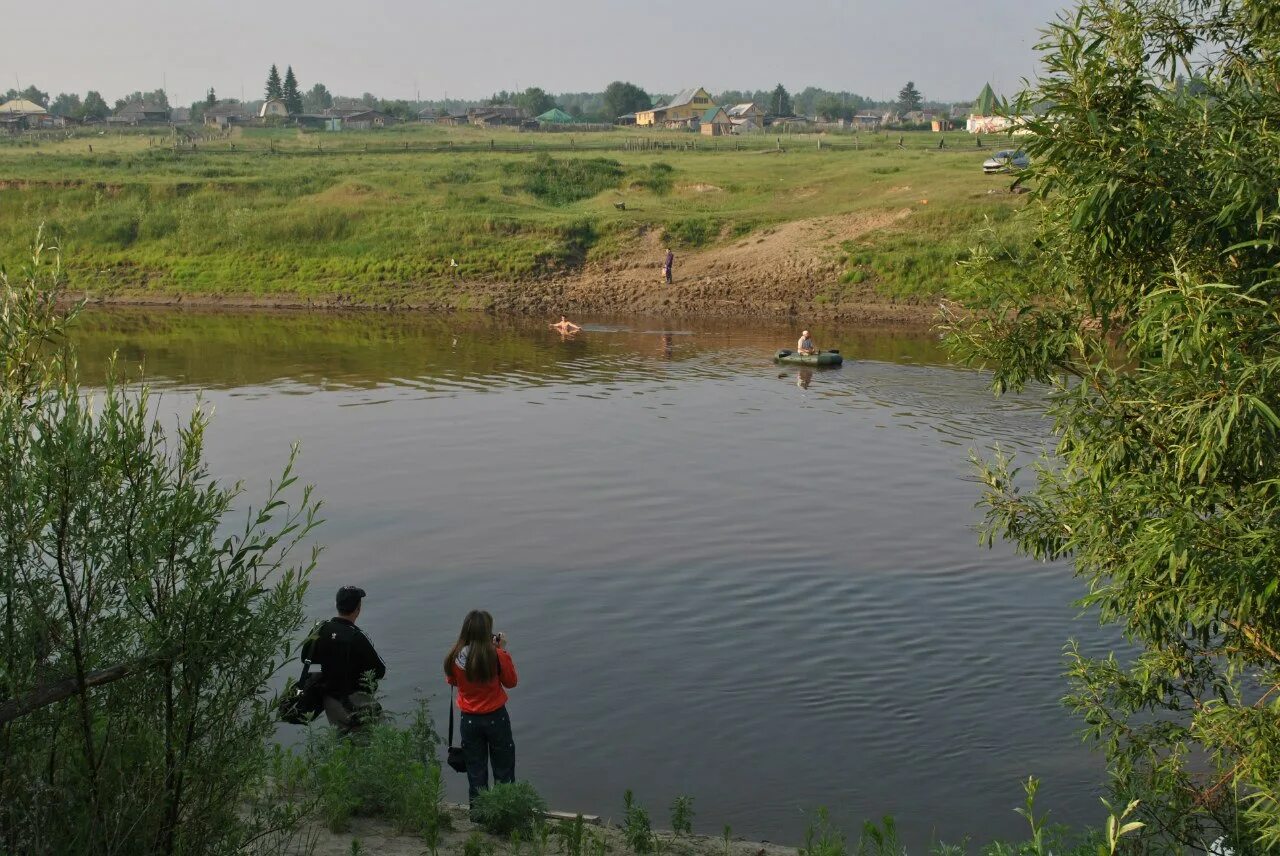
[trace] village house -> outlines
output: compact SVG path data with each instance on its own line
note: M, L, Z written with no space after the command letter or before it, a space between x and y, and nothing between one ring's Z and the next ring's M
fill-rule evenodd
M168 124L170 120L170 108L160 105L135 101L124 105L107 119L108 124L134 126Z
M271 98L263 102L259 110L258 116L262 119L275 118L288 118L289 114L289 110L286 101L282 98Z
M0 104L0 127L12 132L37 129L62 127L65 123L58 117L52 116L46 109L31 101L19 98Z
M237 103L227 103L207 107L203 113L203 121L204 125L225 130L232 125L243 123L249 114L244 105Z
M395 117L377 110L365 110L340 117L342 128L356 130L367 130L392 126L400 122Z
M471 108L468 112L468 119L470 124L480 127L494 127L511 126L520 127L528 117L527 112L522 108L509 105L493 105L483 107Z
M707 111L717 107L710 95L701 86L679 92L666 104L636 113L636 125L643 127L687 128L696 129L700 123L700 119Z
M703 135L712 136L724 136L733 133L734 126L725 110L718 106L707 109L700 119L700 131Z
M854 116L851 123L854 130L867 131L875 131L879 129L883 118L879 115L869 114L860 114Z
M727 108L726 112L731 121L735 122L749 120L762 127L765 123L766 111L754 102L737 104Z

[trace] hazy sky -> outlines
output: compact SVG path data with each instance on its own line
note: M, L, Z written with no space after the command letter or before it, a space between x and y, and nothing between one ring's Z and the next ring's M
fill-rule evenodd
M485 97L497 90L540 86L551 92L601 90L611 79L631 80L651 92L671 92L697 84L712 90L770 88L780 81L794 92L808 84L887 100L910 78L929 100L971 100L988 79L1003 94L1012 94L1021 78L1035 74L1037 33L1065 4L1060 0L644 0L308 0L177 0L61 0L53 4L15 2L4 17L6 30L27 35L6 39L0 58L0 89L34 84L49 92L98 90L110 101L124 93L167 85L173 103L190 103L213 85L220 97L260 97L269 64L292 65L304 89L320 80L336 93L356 96L367 90L385 98Z

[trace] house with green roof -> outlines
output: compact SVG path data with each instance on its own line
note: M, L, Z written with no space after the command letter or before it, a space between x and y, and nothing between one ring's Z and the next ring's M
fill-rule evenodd
M555 125L574 124L578 122L571 115L557 107L535 117L535 121L542 125L551 124Z
M713 106L704 111L700 119L700 130L703 135L714 136L730 135L733 131L733 123L725 110L718 106Z

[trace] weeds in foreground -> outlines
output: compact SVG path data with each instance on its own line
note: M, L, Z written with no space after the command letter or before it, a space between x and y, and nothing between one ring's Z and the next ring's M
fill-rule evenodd
M729 824L725 824L722 833L722 838L724 846L724 852L725 856L730 856L730 847L732 832L731 826Z
M799 856L846 856L846 842L845 835L831 823L828 810L823 806L817 809L815 818L807 825L803 845L798 849Z
M571 821L561 821L556 828L555 833L560 842L562 852L567 856L583 856L586 839L586 830L584 817L580 813Z
M628 847L636 854L647 854L653 851L653 835L647 810L635 804L632 791L628 789L624 795L623 838Z
M480 830L474 830L466 840L463 845L463 856L494 856L496 849L495 844L488 840Z
M905 856L906 849L901 843L896 826L896 820L890 815L886 815L882 820L882 827L871 821L865 821L858 847L858 856ZM821 825L826 826L825 811L819 809L819 820ZM825 856L831 856L831 851L818 851ZM841 839L839 852L843 852L843 839Z
M509 836L515 833L521 834L532 831L535 822L547 808L546 802L529 782L499 783L478 794L472 803L471 812L477 823L490 833L499 836Z
M693 802L693 796L681 795L675 798L670 809L670 822L672 831L677 835L685 834L689 835L693 834L692 822L694 817Z

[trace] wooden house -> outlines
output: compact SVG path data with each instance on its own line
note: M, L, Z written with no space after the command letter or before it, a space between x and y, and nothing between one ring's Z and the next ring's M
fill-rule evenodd
M275 118L287 118L289 115L289 111L286 101L282 98L271 98L263 102L259 110L258 116L262 119Z
M666 104L636 113L636 125L643 127L696 128L703 114L717 106L707 91L699 86L681 92L670 99Z
M723 108L717 106L707 109L700 119L700 131L703 135L712 136L722 136L732 134L734 125Z
M736 122L744 120L749 120L757 126L764 127L766 111L754 102L748 102L741 104L733 105L725 110L730 120Z
M125 125L150 125L167 124L170 120L170 108L160 105L134 101L125 105L108 118L108 124Z
M230 126L244 122L250 115L244 105L237 103L229 103L207 107L203 112L203 125L225 129Z

